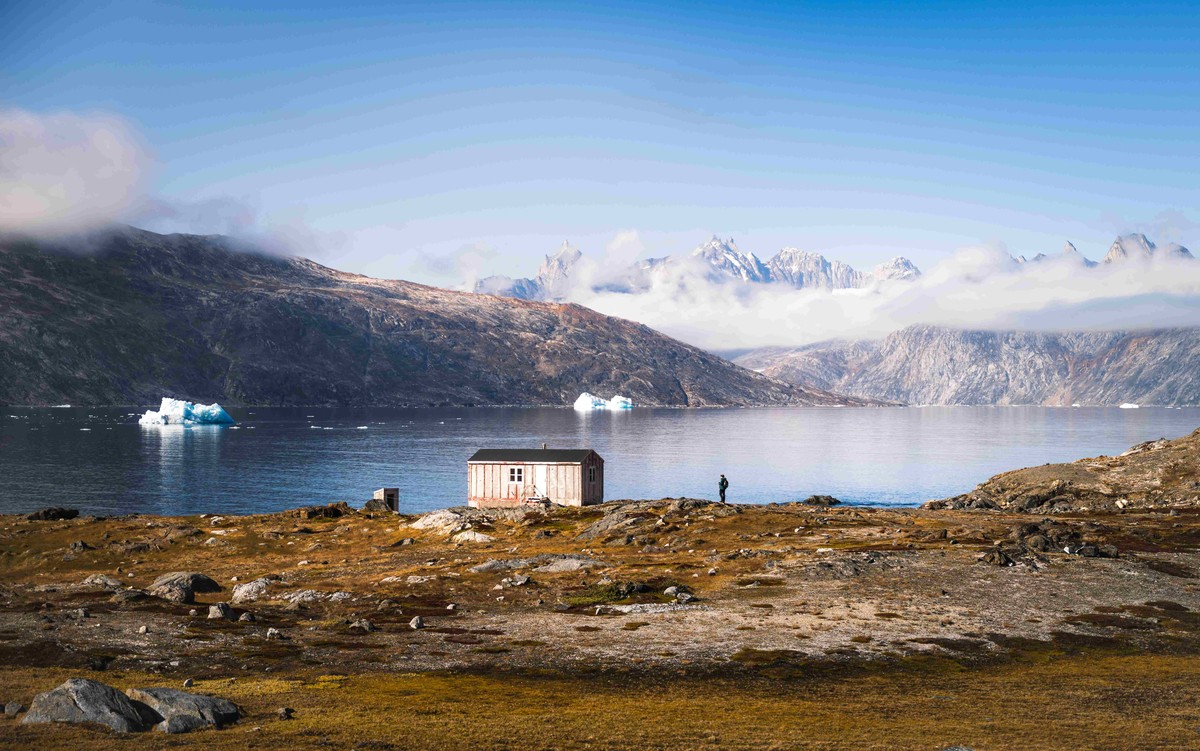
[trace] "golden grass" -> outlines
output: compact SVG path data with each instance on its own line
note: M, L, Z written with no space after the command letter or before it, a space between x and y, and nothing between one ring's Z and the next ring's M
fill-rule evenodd
M829 749L930 750L960 743L981 751L1195 749L1200 742L1196 709L1200 694L1199 658L1140 654L1057 657L969 668L944 660L842 676L715 678L684 676L628 676L550 677L372 673L355 675L262 676L197 682L196 689L230 698L244 707L249 716L232 729L169 737L152 733L130 738L87 728L0 724L0 748L166 749L294 749L313 748L490 750L613 749ZM63 670L8 670L0 675L0 695L26 698L73 675ZM161 677L129 674L95 674L117 687L163 684ZM296 709L296 720L277 721L274 711L285 704Z

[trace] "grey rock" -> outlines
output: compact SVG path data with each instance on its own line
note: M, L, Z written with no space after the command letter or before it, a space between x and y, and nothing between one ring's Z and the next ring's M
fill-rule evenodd
M238 622L252 622L256 621L256 617L252 613L248 612L243 612L238 618Z
M207 619L220 619L233 620L233 612L229 605L222 602L210 606L208 612Z
M18 702L15 701L9 702L4 706L4 715L9 718L14 718L26 710L25 706Z
M105 725L118 732L138 732L149 728L161 719L145 705L134 701L116 689L101 683L86 679L74 678L68 680L53 690L36 695L21 724L58 723L95 723Z
M287 638L278 629L273 627L269 627L266 634L266 638L269 640L283 640Z
M167 688L135 688L127 691L128 697L149 707L162 719L154 727L161 731L173 734L187 732L208 727L221 728L234 723L241 717L241 710L229 700Z
M181 604L194 604L196 593L209 593L222 591L220 585L213 579L203 574L195 572L172 572L158 577L152 584L149 591L154 596Z
M409 624L411 629L421 629L425 628L424 619L420 616L416 616L411 620Z
M349 629L357 631L361 631L365 633L370 633L378 630L376 626L370 621L366 619L361 619L351 623Z
M118 589L122 587L123 583L114 577L104 574L93 574L84 579L81 584L85 586L90 586L101 587L105 589Z
M264 595L272 583L272 580L265 578L260 578L241 584L236 585L232 591L231 602L234 604L256 601Z
M294 709L287 707L280 707L277 711L277 717L281 720L289 720L293 719L294 713Z
M191 688L194 684L194 680L188 677L183 683L184 688Z

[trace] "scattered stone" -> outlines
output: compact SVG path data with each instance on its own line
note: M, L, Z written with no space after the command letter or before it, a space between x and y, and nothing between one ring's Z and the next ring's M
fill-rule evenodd
M70 617L81 620L86 619L90 617L90 612L85 608L80 608L69 611Z
M188 677L183 683L184 688L190 688L194 686L194 680Z
M273 627L269 627L266 634L266 638L269 640L283 640L287 638L277 629Z
M172 734L188 732L209 727L222 728L238 721L243 714L236 705L225 699L190 693L178 689L166 688L137 688L127 691L129 698L145 704L162 719L154 725L157 730Z
M1003 550L998 547L994 547L977 560L986 564L1004 567L1010 567L1015 565L1015 561Z
M238 619L239 622L252 622L256 621L256 617L252 613L248 612L243 612Z
M221 602L210 606L208 612L207 619L218 619L233 620L233 612L228 604Z
M600 565L599 561L581 557L565 557L534 569L535 572L546 573L561 573L578 571L594 567Z
M21 724L60 723L95 723L105 725L117 732L139 732L152 726L161 719L146 705L134 701L114 688L88 679L72 678L50 691L39 694L35 697Z
M69 520L77 518L79 514L78 509L71 509L60 507L47 507L28 514L25 519L32 521L54 521Z
M426 628L422 616L416 616L411 620L409 624L411 629L421 629Z
M141 634L148 634L150 630L148 626L143 625L138 628L138 633Z
M92 586L101 587L107 589L117 589L123 586L121 581L109 575L103 574L93 574L84 579L81 584L85 586Z
M13 718L26 711L25 706L15 701L9 702L4 706L4 713L6 717Z
M280 707L276 714L279 720L289 720L293 719L294 713L294 709L287 707Z
M378 630L378 628L370 621L366 619L361 619L354 622L350 625L350 630L361 631L366 633L370 633Z
M452 541L461 543L463 542L484 543L494 541L495 538L491 536L472 529L467 529L452 536Z

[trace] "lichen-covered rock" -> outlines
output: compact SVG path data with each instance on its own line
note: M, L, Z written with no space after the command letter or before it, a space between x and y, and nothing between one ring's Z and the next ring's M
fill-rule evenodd
M260 578L238 585L233 588L231 602L237 604L256 601L264 595L272 583L271 579L265 578Z
M162 719L153 726L158 730L169 733L181 733L210 727L221 728L236 722L241 718L241 712L237 706L228 700L169 688L140 688L127 691L129 698L146 705Z
M150 593L157 597L181 604L194 604L196 593L209 593L222 591L220 585L213 579L203 574L195 572L170 572L159 577L151 584Z
M159 722L160 718L144 704L134 701L116 689L101 683L87 679L74 678L68 680L55 689L37 695L22 720L22 724L53 723L95 723L105 725L118 732L139 732Z

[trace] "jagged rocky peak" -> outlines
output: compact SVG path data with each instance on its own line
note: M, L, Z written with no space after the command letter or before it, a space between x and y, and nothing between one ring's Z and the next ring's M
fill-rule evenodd
M921 275L919 268L910 260L900 255L888 261L875 267L873 271L873 277L878 281L893 280L913 280Z
M818 287L825 288L850 288L862 286L863 275L841 261L830 261L818 253L803 251L793 247L787 247L778 252L767 264L770 274L770 281L785 283L798 288Z
M1103 260L1106 264L1131 259L1138 259L1145 260L1164 257L1171 258L1189 259L1193 258L1191 252L1185 247L1176 243L1169 243L1161 248L1140 232L1119 236L1112 244Z
M770 273L765 264L753 253L742 253L733 238L721 240L715 233L708 242L699 246L693 251L692 255L705 261L716 271L749 282L762 282L769 281Z
M570 272L582 256L582 251L565 240L559 249L553 254L546 256L538 271L534 281L540 285L545 297L552 297L564 294L569 283Z

